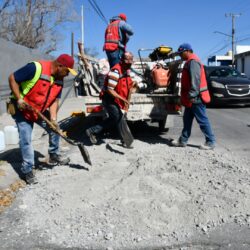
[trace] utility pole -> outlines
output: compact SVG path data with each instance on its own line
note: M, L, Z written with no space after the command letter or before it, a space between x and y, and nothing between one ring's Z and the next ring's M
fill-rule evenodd
M232 65L234 68L234 63L235 47L235 17L237 17L241 16L241 14L237 14L229 13L224 15L227 17L232 17L232 36L231 34L232 40Z
M81 28L81 37L82 47L84 50L84 8L82 4L81 9L81 15L82 19Z
M72 31L71 36L71 56L74 57L74 34Z

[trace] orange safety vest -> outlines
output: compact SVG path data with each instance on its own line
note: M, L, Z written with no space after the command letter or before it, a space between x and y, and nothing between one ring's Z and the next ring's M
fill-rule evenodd
M36 109L41 112L44 112L56 99L58 95L61 91L63 87L63 82L61 81L51 81L51 61L39 61L42 67L42 71L40 76L38 80L24 97L24 101L29 104ZM35 113L29 110L23 110L22 112L24 116L27 120L34 121L38 120L38 115ZM22 88L22 84L21 82L21 86Z
M190 76L188 70L190 61L192 60L196 60L201 66L200 87L199 85L200 91L200 95L201 99L205 104L210 102L211 100L209 92L207 86L207 82L204 67L200 60L195 54L191 54L185 64L183 68L181 82L181 102L183 106L187 107L191 107L192 105L192 103L190 101L188 93L189 93L191 87Z
M120 20L116 20L109 24L105 32L105 42L103 48L103 50L112 51L117 50L119 46L120 37L119 32L119 26Z
M128 99L129 91L132 87L133 86L133 82L130 76L126 73L124 75L124 72L122 70L121 63L117 64L111 69L113 70L117 69L119 73L119 78L118 83L115 88L114 90L121 96L125 99ZM118 104L121 109L125 109L125 103L121 100L118 98L114 98L114 101ZM108 74L106 78L105 77L104 88L104 92L106 88L107 90L108 82Z

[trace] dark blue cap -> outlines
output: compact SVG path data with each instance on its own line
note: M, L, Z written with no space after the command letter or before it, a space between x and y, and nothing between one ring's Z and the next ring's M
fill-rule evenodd
M193 50L190 44L186 43L184 43L180 45L177 52L180 54L181 53L185 51L193 51Z

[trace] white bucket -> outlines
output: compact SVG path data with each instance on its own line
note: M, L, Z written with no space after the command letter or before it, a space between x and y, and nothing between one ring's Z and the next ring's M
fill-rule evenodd
M4 150L5 148L5 137L4 132L0 130L0 152Z
M6 145L11 144L18 144L19 142L19 137L18 130L16 126L6 126L4 127L5 141Z

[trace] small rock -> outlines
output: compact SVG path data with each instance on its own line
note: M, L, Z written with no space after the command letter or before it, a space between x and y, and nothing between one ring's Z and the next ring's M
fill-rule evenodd
M106 240L111 240L113 238L113 234L111 233L109 233L105 235L104 238Z
M205 234L207 231L207 226L203 226L202 229L202 230Z
M24 210L27 209L27 205L23 204L24 205L20 205L19 208Z
M142 240L142 238L141 237L137 237L133 240L137 242L143 241Z

